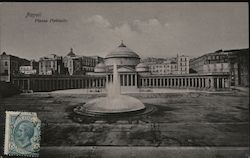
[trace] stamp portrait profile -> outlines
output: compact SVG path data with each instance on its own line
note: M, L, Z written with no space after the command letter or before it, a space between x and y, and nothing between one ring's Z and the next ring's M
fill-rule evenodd
M27 148L31 146L31 138L33 137L34 133L34 127L33 123L27 121L23 121L19 123L16 127L14 131L14 133L15 143L19 146L23 148Z
M5 133L4 154L7 155L24 156L37 157L39 156L40 144L40 134L41 122L38 118L36 113L28 112L18 112L6 111L6 118Z

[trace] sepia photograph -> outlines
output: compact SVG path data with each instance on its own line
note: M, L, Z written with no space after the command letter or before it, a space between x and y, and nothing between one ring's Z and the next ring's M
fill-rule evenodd
M103 2L0 2L0 158L27 157L52 158L233 158L249 158L249 21L249 3L243 2Z

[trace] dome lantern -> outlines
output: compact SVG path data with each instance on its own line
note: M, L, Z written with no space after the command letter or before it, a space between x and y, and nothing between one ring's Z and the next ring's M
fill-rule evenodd
M67 55L67 56L74 57L76 56L74 52L73 54L73 48L70 48L70 51Z

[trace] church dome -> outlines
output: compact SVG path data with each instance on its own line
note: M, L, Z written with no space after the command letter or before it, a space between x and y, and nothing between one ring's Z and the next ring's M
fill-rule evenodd
M97 64L94 69L94 72L106 72L106 65L105 64L101 62L102 63Z
M136 71L139 72L148 72L149 70L149 68L147 64L143 63L139 63L136 67Z
M71 47L69 54L68 52L67 56L73 57L77 56L75 55L77 54L73 53L73 49Z
M107 54L105 58L107 59L108 58L140 58L139 55L129 48L125 45L124 46L123 41L119 46L108 54Z

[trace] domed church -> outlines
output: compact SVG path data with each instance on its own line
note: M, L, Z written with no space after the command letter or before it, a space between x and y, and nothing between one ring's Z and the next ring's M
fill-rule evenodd
M116 64L117 66L117 70L120 76L120 82L121 86L123 89L127 87L127 88L132 87L137 88L138 82L138 73L148 74L149 73L149 69L147 65L143 63L140 63L140 57L137 53L126 46L122 40L121 44L105 56L104 61L104 63L101 63L97 64L93 72L88 73L88 75L97 76L106 76L106 81L110 82L111 81L113 80L113 65Z

